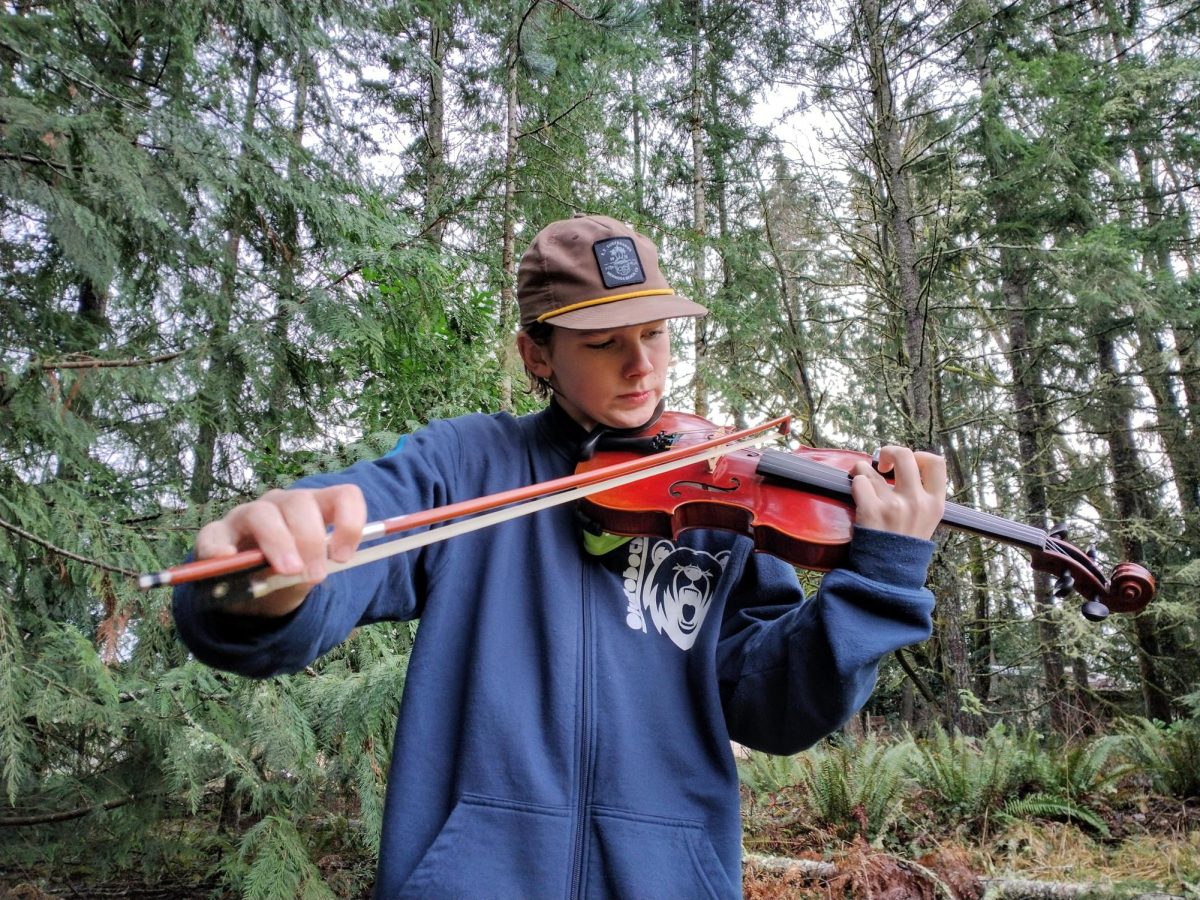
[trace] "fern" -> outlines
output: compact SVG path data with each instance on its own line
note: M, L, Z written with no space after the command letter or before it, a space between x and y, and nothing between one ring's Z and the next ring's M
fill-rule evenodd
M1031 817L1061 820L1069 822L1080 822L1090 827L1104 837L1108 837L1110 833L1107 824L1095 812L1082 806L1063 796L1043 793L1036 793L1006 802L998 817L1003 821L1009 821Z
M331 900L335 896L324 883L319 871L313 863L300 833L291 821L276 815L266 817L247 832L242 841L235 863L225 867L226 876L242 893L243 900L272 900L283 897L294 898L298 900Z
M929 739L918 747L911 760L910 773L934 802L930 804L945 823L964 827L979 827L1010 797L1030 765L1029 759L1014 747L1003 726L995 726L981 741L955 732L952 736L939 726L933 730Z
M1122 720L1120 734L1113 738L1114 747L1132 763L1134 767L1148 778L1156 792L1178 799L1200 798L1200 722L1194 720L1180 721L1167 726L1139 717Z
M910 783L906 768L913 747L908 741L887 745L872 738L856 742L820 745L802 758L803 784L806 790L805 806L816 824L849 836L861 834L873 843L881 840L901 813Z
M782 790L799 785L803 777L802 767L797 756L782 756L752 751L748 758L738 762L738 775L740 783L744 785L758 801L764 796L778 793Z

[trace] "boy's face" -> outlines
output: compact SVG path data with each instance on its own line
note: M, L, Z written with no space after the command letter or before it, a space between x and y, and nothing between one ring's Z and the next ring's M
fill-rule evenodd
M556 327L548 346L537 345L523 333L519 336L519 344L527 369L549 381L561 406L582 426L589 430L598 424L619 428L637 427L648 421L663 395L670 358L670 339L665 320L640 325L587 332Z

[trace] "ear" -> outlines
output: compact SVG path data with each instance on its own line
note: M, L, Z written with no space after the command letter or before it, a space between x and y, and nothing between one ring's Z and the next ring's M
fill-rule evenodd
M540 378L549 379L554 372L549 358L549 346L544 346L533 341L526 332L520 331L517 335L517 347L526 369L535 376Z

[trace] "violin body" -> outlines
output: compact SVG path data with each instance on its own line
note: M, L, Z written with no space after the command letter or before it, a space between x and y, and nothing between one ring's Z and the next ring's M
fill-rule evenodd
M594 494L579 501L584 515L605 531L626 535L653 535L672 539L691 527L724 529L751 537L757 549L807 569L826 572L845 563L854 526L854 506L850 492L851 472L857 462L871 459L870 455L850 450L801 448L789 451L743 449L624 486ZM1075 590L1085 598L1084 615L1093 620L1103 619L1110 611L1130 613L1142 610L1155 594L1154 577L1140 565L1123 562L1107 578L1095 563L1094 555L1080 550L1054 534L949 502L942 523L1027 550L1033 568L1056 578L1055 593L1062 596ZM664 412L648 431L657 433L655 445L676 447L717 437L721 430L703 418L685 413ZM612 465L637 454L625 438L619 450L605 450L602 441L593 457L579 464L577 473Z
M752 537L756 549L784 559L802 568L825 572L844 564L854 525L854 506L837 499L775 483L757 471L764 452L747 448L722 455L710 464L698 463L684 469L642 479L634 484L592 495L580 501L583 514L611 533L627 535L652 535L672 539L689 528L717 528ZM653 427L678 435L674 446L716 437L721 429L697 415L665 411ZM794 452L845 472L847 485L854 464L870 456L856 451L803 449ZM630 451L600 451L578 467L577 473L603 467L630 455Z

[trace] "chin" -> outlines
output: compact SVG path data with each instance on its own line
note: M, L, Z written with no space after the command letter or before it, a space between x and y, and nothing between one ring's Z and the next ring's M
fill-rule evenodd
M604 424L614 428L623 429L636 428L646 424L653 415L658 403L657 398L655 401L641 405L635 409L631 409L616 411L605 417Z

